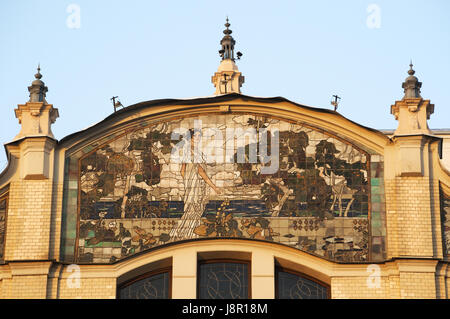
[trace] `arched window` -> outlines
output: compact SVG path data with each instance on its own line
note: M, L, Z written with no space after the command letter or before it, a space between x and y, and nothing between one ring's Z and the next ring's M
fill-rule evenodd
M276 299L325 299L329 298L329 286L315 279L299 273L279 267L277 267L275 276L276 284Z
M244 261L230 260L210 260L208 261L203 261L198 264L198 287L197 292L198 299L250 299L250 264Z
M119 299L167 299L171 298L171 269L160 269L160 270L148 273L133 279L121 285L118 289L117 295Z

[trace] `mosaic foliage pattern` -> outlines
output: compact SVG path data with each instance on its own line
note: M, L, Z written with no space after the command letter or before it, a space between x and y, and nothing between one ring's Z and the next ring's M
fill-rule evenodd
M67 257L74 256L76 261L90 263L110 263L157 246L180 240L203 238L246 238L282 243L330 260L352 262L369 260L369 249L377 261L384 257L384 211L383 158L378 155L369 155L351 144L320 130L274 118L247 114L230 114L205 117L185 118L163 123L142 123L140 127L123 134L116 133L86 147L76 156L68 157L66 163L65 208L64 253ZM173 131L180 128L193 129L195 120L201 120L204 128L212 128L225 132L229 128L246 130L250 128L268 131L269 154L272 146L271 139L278 138L279 156L279 168L275 173L262 174L263 161L249 162L252 148L260 154L259 144L245 137L237 137L243 144L233 143L231 162L211 163L205 162L182 164L171 161L171 151L183 139L171 140ZM239 151L244 151L246 161L242 163L237 160ZM375 218L372 224L369 219L369 205ZM217 147L205 146L202 151ZM207 145L207 138L202 141Z
M448 256L449 254L450 256L450 196L446 194L441 190L441 218L443 234L444 254Z
M6 224L7 204L7 199L7 197L0 198L0 260L3 260L4 258L5 235L6 233Z

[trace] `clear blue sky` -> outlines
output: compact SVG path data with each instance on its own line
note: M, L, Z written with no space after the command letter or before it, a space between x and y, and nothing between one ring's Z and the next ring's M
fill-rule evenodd
M218 51L226 16L229 16L237 49L245 53L238 65L245 78L242 94L267 97L281 96L302 104L331 109L330 101L332 94L342 96L339 112L351 120L373 128L396 128L397 124L390 112L390 105L403 96L401 84L407 75L409 60L413 60L416 76L423 82L422 96L435 104L435 112L429 122L430 128L450 128L450 1L376 1L234 1L193 0L189 1L52 1L48 0L22 1L2 0L0 6L0 139L2 143L10 142L20 129L13 109L28 100L27 86L33 81L39 61L44 81L48 87L47 101L59 109L60 117L52 127L57 140L96 123L112 113L111 96L118 95L125 106L143 101L162 98L182 98L213 95L214 89L210 81L220 62ZM67 7L75 3L80 9L80 28L69 28ZM379 28L370 28L367 23L373 17L374 11L366 11L373 2L380 10ZM5 151L0 151L0 171L6 164Z

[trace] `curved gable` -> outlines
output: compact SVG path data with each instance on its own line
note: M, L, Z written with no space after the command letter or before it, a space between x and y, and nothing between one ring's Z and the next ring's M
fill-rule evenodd
M88 138L105 134L112 128L128 125L147 117L158 118L162 119L174 116L185 116L191 114L199 114L223 112L225 106L229 112L252 111L258 113L284 117L288 119L302 121L330 131L352 140L364 147L368 146L380 153L389 142L389 138L380 131L360 125L331 110L312 107L298 104L281 97L266 98L247 96L240 94L228 94L211 97L187 99L162 99L143 102L129 106L110 115L100 122L86 129L67 136L59 141L60 147L70 148Z
M384 212L383 163L384 146L390 142L382 133L357 125L335 112L298 105L281 98L264 99L232 94L213 98L186 100L161 100L136 104L114 114L92 127L61 140L58 147L66 148L63 222L63 259L83 263L113 263L129 256L167 244L200 238L242 238L281 243L329 260L341 262L357 262L384 259L383 217ZM185 160L191 141L180 137L190 129L201 131L204 137L199 150L192 150L190 155L200 154L199 160ZM175 160L173 150L177 147L184 155Z

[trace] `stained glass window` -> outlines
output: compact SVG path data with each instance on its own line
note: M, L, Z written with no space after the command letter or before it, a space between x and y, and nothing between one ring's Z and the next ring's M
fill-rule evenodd
M285 271L278 269L276 278L277 292L276 299L328 299L328 287L315 281L309 279L294 273Z
M126 284L120 288L118 295L119 299L170 299L170 272L166 271L161 273L145 276L136 280L131 281L130 283Z
M247 263L237 262L230 262L216 262L200 263L198 276L199 280L198 287L198 299L249 299L249 266Z

